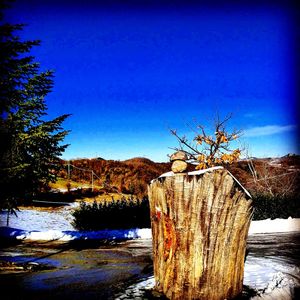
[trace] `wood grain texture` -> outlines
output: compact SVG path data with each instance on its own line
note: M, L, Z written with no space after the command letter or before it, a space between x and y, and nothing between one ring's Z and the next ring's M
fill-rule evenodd
M247 236L252 214L252 202L226 170L216 170L199 175L186 175L182 174L156 179L149 185L148 190L150 204L153 245L154 275L156 282L156 290L163 293L170 299L231 299L242 291Z

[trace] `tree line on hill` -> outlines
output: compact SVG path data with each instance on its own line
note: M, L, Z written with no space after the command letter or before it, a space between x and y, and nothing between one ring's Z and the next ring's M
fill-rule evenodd
M61 170L58 175L67 180L69 176L72 181L91 184L91 173L83 171L81 170L92 170L97 176L94 182L95 186L102 187L102 190L109 192L116 192L135 195L141 198L147 195L147 186L151 180L159 176L163 173L170 171L171 163L157 163L145 158L135 158L123 161L97 159L83 159L71 160L70 162L62 161L63 168ZM69 171L68 170L68 163L70 164Z
M99 178L95 181L95 185L103 186L106 191L111 191L135 195L140 198L147 195L147 187L151 180L171 170L171 162L157 163L145 158L134 158L125 161L121 161L98 159L76 159L69 162L80 169L86 169L93 170ZM241 183L252 195L261 194L267 194L270 196L291 196L299 193L299 184L300 156L294 156L292 157L283 157L277 160L277 165L271 162L275 159L268 158L262 159L240 160L226 167ZM73 181L87 183L91 183L91 176L89 172L85 172L71 167L70 176ZM67 162L62 161L63 167L59 173L59 176L68 179ZM188 171L194 171L195 165L189 164Z

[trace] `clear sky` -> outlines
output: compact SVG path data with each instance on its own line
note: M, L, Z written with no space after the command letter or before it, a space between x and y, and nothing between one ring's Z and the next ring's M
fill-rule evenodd
M66 113L72 113L71 117L64 123L64 128L72 130L66 140L70 145L62 158L93 157L99 156L108 159L126 159L142 155L156 161L167 161L172 147L177 146L177 141L169 132L170 127L181 133L191 137L191 130L186 125L195 119L199 124L209 125L218 110L221 117L231 112L233 116L228 127L245 130L242 141L248 145L251 155L260 157L277 156L298 152L296 138L298 129L297 108L297 59L296 54L298 29L294 8L283 1L261 1L250 4L236 5L218 1L214 5L202 4L197 5L186 1L126 1L127 5L111 1L60 1L16 0L6 14L8 21L28 24L20 34L23 39L41 39L41 46L33 48L32 53L41 64L41 70L51 69L55 71L53 92L46 97L50 118Z

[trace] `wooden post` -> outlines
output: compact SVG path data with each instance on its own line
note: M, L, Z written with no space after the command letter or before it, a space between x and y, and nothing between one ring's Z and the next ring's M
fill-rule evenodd
M91 173L91 177L92 189L92 193L94 190L94 182L93 177L94 173L92 169Z
M68 166L67 164L68 168L68 181L70 181L70 161L68 161Z
M152 181L148 188L150 205L153 242L153 253L154 273L156 284L155 289L170 299L199 299L220 300L233 298L241 293L243 284L244 264L247 236L252 214L252 202L250 196L240 185L226 169L216 169L194 176L196 172L176 174L168 177L160 177Z

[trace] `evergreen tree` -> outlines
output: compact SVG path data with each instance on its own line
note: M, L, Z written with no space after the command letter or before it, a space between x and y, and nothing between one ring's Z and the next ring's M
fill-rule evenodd
M13 25L1 23L0 28L0 47L1 51L0 60L0 137L1 141L0 154L0 209L5 208L12 212L18 204L29 199L36 193L55 180L59 166L59 157L68 145L62 145L63 140L69 131L62 129L62 124L69 115L63 115L51 120L46 120L47 108L44 97L50 92L53 85L53 75L52 71L40 72L38 63L34 61L34 57L29 54L32 47L40 44L39 40L23 41L15 33L23 29L23 25Z

